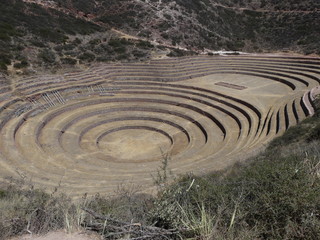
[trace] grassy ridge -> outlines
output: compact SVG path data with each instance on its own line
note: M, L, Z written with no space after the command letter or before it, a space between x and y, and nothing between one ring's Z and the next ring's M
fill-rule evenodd
M227 173L218 173L202 177L188 176L182 179L162 192L156 202L154 213L155 221L161 226L183 228L189 230L182 233L186 237L195 237L200 236L210 239L217 236L221 239L318 239L320 235L320 220L319 216L320 210L320 195L319 166L320 157L319 150L319 141L312 144L299 146L300 149L293 154L283 154L282 150L270 150L252 161L248 166L235 166Z

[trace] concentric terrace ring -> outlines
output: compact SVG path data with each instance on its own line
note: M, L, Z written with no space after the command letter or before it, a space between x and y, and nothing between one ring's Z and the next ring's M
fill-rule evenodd
M169 157L168 167L175 175L190 172L198 174L223 169L259 149L266 143L300 121L313 112L310 90L318 86L320 81L320 59L316 58L261 56L253 56L207 57L203 56L174 59L153 60L147 63L104 64L81 71L49 76L32 76L13 82L10 89L7 81L0 79L0 171L2 178L22 176L32 180L35 184L47 188L57 187L75 197L83 194L108 193L113 191L121 184L130 182L139 185L144 189L152 189L153 181L164 157Z

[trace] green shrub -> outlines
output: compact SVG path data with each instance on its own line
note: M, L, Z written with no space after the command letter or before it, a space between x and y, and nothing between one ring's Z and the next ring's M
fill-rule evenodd
M41 50L38 55L38 58L44 62L44 63L49 64L54 64L56 59L56 57L53 51L47 48L42 50Z
M58 30L44 29L40 29L38 35L39 33L39 36L48 41L50 41L56 43L61 43L65 42L68 38L67 36L62 33L62 32Z
M11 25L7 23L3 22L0 22L0 40L6 41L10 41L11 37L12 36L17 35L15 28Z
M95 55L93 53L87 52L82 53L79 57L79 58L82 62L83 61L91 62L95 60Z
M320 124L317 125L313 128L311 130L309 134L308 135L307 140L308 142L316 140L320 140Z
M121 46L123 47L120 47L114 48L114 51L119 54L123 54L127 51L125 47Z
M163 22L157 25L159 26L157 27L160 32L163 32L167 30L172 27L172 23L171 25L170 22L165 21Z
M96 58L97 61L102 62L108 62L113 60L114 59L110 56L100 56Z
M148 38L152 35L152 32L148 30L141 30L138 35L138 36Z
M178 49L174 49L170 51L171 52L167 54L167 56L172 57L180 57L188 55L186 51Z
M122 45L122 41L121 40L117 38L118 39L114 38L113 39L109 39L111 40L107 43L111 46L114 47L121 47Z
M153 48L154 47L153 44L149 43L151 42L146 41L142 41L140 40L136 45L137 47L145 49Z
M165 39L169 39L169 34L165 32L160 34L162 35L161 36Z
M8 65L12 64L11 63L12 55L4 53L0 53L0 61L5 64Z
M76 39L72 42L74 45L78 45L82 43L81 39L77 38L74 38Z
M132 52L133 55L138 58L142 58L147 56L147 53L144 52L136 49L135 48Z
M47 44L42 41L43 40L36 39L32 39L31 41L30 39L30 43L34 46L41 48L43 48L47 47Z
M268 147L269 149L277 147L285 146L288 144L299 141L300 140L305 136L308 130L309 129L305 126L301 124L299 125L293 126L288 129L282 136L276 138L270 142Z
M116 60L126 60L130 59L131 55L129 54L124 53L122 54L121 54L115 57Z
M5 33L1 32L0 33L0 40L6 41L10 41L11 39L9 35Z
M7 194L7 193L4 189L0 189L0 199L4 198Z
M123 45L134 45L133 41L131 40L129 40L125 38L121 38L120 41Z
M1 61L0 62L0 70L5 71L8 69L6 63L5 63Z
M66 64L73 65L77 64L77 60L73 58L67 57L59 59L61 60L61 63Z
M17 63L14 64L14 68L18 68L18 69L27 67L29 64L26 60L22 60L21 62Z
M73 41L72 43L66 44L63 45L63 50L68 51L75 49L77 46Z
M101 43L101 40L99 39L93 39L89 41L89 44L92 45L97 45Z

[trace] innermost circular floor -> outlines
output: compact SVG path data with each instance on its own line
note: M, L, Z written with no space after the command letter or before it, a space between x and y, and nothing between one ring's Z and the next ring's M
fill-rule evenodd
M120 160L141 161L149 161L155 158L159 158L162 154L167 153L170 149L172 142L170 136L163 133L152 130L146 129L121 129L107 134L100 139L98 144L100 149L104 154L109 156L115 160L122 161Z

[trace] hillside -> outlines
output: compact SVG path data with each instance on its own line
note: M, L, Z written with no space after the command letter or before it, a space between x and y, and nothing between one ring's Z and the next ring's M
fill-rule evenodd
M157 48L148 42L137 39L128 40L121 38L122 34L117 31L112 31L108 25L102 23L98 24L92 22L77 11L75 13L71 10L67 9L62 9L53 4L53 6L44 1L45 5L39 4L43 1L38 1L30 2L18 0L10 0L6 2L0 2L0 70L28 74L47 69L56 70L80 64L86 64L94 62L119 61L136 61L140 59L149 59L151 52L157 50L162 51L162 48Z
M40 67L55 69L93 62L130 61L145 60L152 57L154 52L166 55L175 48L182 48L197 52L207 49L214 50L232 50L254 52L290 51L305 54L319 54L320 32L320 5L318 1L255 1L240 1L232 0L226 1L200 0L186 1L125 0L117 1L82 1L10 0L0 3L0 28L1 32L0 41L0 65L2 70L18 70L26 73L35 71ZM141 40L119 41L120 34L112 29L119 30ZM185 54L174 49L170 56L179 56ZM151 41L152 44L143 41Z
M315 44L319 38L319 25L320 19L319 14L320 4L316 1L273 1L216 1L211 0L201 1L197 0L189 1L170 1L166 0L160 1L156 0L150 1L136 0L134 1L56 1L59 6L84 12L89 15L95 21L101 21L111 26L142 37L159 41L196 49L206 48L219 50L222 48L230 50L262 51L289 49L306 53L318 52L319 46Z
M77 238L89 232L88 238L146 240L188 239L215 240L279 239L320 240L320 0L32 0L0 0L0 240L32 239L38 234L52 234L50 239L63 239L63 233L79 233L68 237Z

